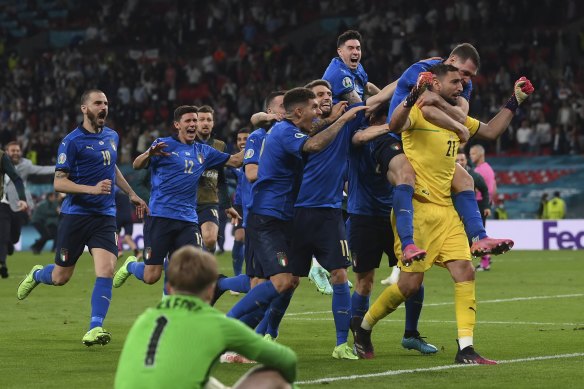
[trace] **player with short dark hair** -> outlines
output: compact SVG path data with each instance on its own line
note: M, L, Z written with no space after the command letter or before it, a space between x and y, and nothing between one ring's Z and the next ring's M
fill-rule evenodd
M451 191L457 149L451 131L433 124L425 119L419 106L415 104L419 91L413 90L403 104L397 107L389 124L390 131L402 133L404 150L413 165L416 175L414 200L414 227L417 238L429 248L427 254L422 260L409 263L400 258L401 275L398 282L385 289L366 314L361 325L356 331L355 346L358 353L362 358L374 358L374 350L371 341L371 331L378 321L392 312L411 295L415 294L423 281L425 272L435 263L448 269L455 284L455 308L458 332L458 351L455 358L455 363L470 364L496 364L496 362L482 357L473 349L473 335L476 319L475 279L467 237L462 224L453 206ZM468 116L465 124L471 135L479 134L485 138L494 140L504 132L512 119L517 108L535 90L528 79L522 77L515 83L513 94L504 107L486 124ZM448 64L437 64L431 68L431 74L422 73L417 83L419 89L428 86L450 104L456 105L463 90L463 78L457 68ZM400 253L399 237L396 232L395 252ZM397 221L392 216L392 226Z
M471 76L475 75L480 64L480 58L475 48L466 42L454 48L447 60L429 59L420 61L412 65L400 76L388 113L388 122L396 108L401 104L411 105L417 102L427 120L453 132L452 147L451 153L456 153L459 144L468 140L469 136L468 129L463 126L468 112L468 102L472 88ZM393 203L397 221L397 229L402 245L402 255L406 263L423 259L427 252L415 244L412 223L413 214L412 199L416 178L412 165L405 155L399 134L392 134L377 141L376 150L376 158L383 172L394 186ZM493 239L488 237L477 209L472 178L462 167L456 167L452 183L455 194L455 206L463 221L469 239L472 243L471 254L478 256L490 253L501 254L512 248L514 242L509 239ZM416 88L416 84L419 74L438 64L444 64L456 67L459 71L463 86L462 97L453 106L436 93ZM413 101L408 101L408 96Z
M294 200L300 183L299 178L302 171L305 154L318 152L330 144L337 135L342 126L341 122L311 136L312 122L321 112L313 92L305 88L294 88L284 95L283 104L286 111L286 119L276 123L265 137L258 169L258 178L253 187L251 210L247 219L247 226L254 234L249 234L254 253L254 267L271 281L262 283L251 289L249 293L229 311L228 316L239 318L254 311L259 307L264 310L275 300L279 298L284 302L290 298L299 281L292 273L292 268L289 262L290 249L293 236L292 224ZM282 319L276 315L272 315L277 322ZM272 306L271 312L276 312Z
M22 301L40 283L57 286L65 285L73 274L77 261L87 245L95 263L96 279L91 300L91 311L89 331L85 335L82 340L85 345L106 344L111 340L111 334L102 327L112 296L112 280L118 252L115 215L116 215L115 201L112 185L116 185L128 195L137 208L139 218L148 208L143 200L138 197L129 185L116 165L119 135L112 129L104 125L108 112L108 101L106 96L101 90L91 89L82 94L80 107L83 114L83 122L63 139L59 146L54 183L55 191L67 194L62 204L56 247L55 264L46 266L36 265L18 286L17 297Z
M263 339L238 321L230 319L208 305L212 295L217 274L217 262L212 255L192 246L185 246L173 253L167 271L169 296L165 297L156 307L147 309L136 321L128 334L118 362L114 385L116 389L143 387L185 387L196 388L224 386L209 374L224 350L233 350L264 365L253 369L232 387L263 387L267 384L283 388L289 387L295 381L297 359L295 353L287 347Z
M204 247L210 252L215 252L219 229L219 210L224 209L226 214L233 220L240 219L240 215L233 209L228 193L223 167L205 170L199 180L197 200L197 211ZM225 152L226 148L226 144L222 141L215 138L212 133L214 126L214 109L206 104L197 109L197 131L196 142L208 145L221 152Z
M337 40L337 51L338 57L333 58L324 73L322 78L330 83L332 87L333 101L335 104L340 101L346 101L351 105L364 101L366 96L371 96L376 94L380 91L375 85L368 81L368 75L360 63L361 57L361 46L362 36L358 31L352 30L348 30L341 34Z
M241 165L243 153L232 155L220 152L213 148L195 141L197 124L197 108L192 106L180 106L175 111L174 117L179 119L173 123L178 134L168 137L156 139L147 151L138 156L133 163L134 169L150 168L152 185L150 203L150 215L146 218L144 228L144 262L137 262L135 256L130 256L115 274L113 287L120 287L131 274L146 284L153 284L159 280L162 273L165 257L171 256L174 251L185 245L201 246L202 242L199 229L196 207L198 180L206 169L225 165L237 167Z

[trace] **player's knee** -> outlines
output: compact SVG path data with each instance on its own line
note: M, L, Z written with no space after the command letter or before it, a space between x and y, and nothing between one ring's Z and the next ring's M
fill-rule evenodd
M455 171L452 182L452 188L455 193L458 193L469 190L474 191L474 181L472 177L465 169L461 168L456 168Z
M203 242L208 251L214 253L217 241L217 239L213 237L204 237L203 240Z
M407 280L402 281L402 279L406 277L400 277L400 279L398 282L398 287L403 296L407 298L417 293L421 285L421 279L418 283L418 280L414 278Z
M235 389L279 389L290 388L292 387L277 370L261 367L251 371L239 380L233 387Z
M71 276L72 275L66 274L55 274L55 272L53 272L52 279L53 285L58 286L62 286L64 285L70 280Z
M337 285L346 283L348 280L347 273L346 269L341 268L343 269L336 269L331 271L330 273L331 275L330 280L331 284Z
M363 296L370 296L372 291L373 285L373 280L366 279L357 280L355 287L355 291L360 295Z
M147 266L144 273L143 278L143 282L147 284L153 284L157 282L161 277L161 269L148 269L148 266Z

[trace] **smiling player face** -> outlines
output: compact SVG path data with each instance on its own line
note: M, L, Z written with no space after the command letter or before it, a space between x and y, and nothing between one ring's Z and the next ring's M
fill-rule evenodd
M351 70L355 70L358 66L361 58L361 48L360 41L356 39L350 39L340 46L337 50L339 56L343 61Z
M174 125L178 132L178 136L181 142L189 144L193 143L196 137L197 131L197 125L198 119L196 113L184 113L178 122L174 121Z
M322 117L327 117L330 115L332 108L332 93L330 89L323 85L318 85L312 88L312 90L316 96L316 100L322 113Z
M245 147L245 145L249 135L248 133L238 133L237 136L236 142L237 146L240 151L244 149Z

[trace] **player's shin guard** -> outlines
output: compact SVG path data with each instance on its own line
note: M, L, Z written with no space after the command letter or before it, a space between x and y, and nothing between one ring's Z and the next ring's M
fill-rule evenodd
M352 317L363 318L368 310L369 306L370 296L365 296L361 295L356 291L354 291L351 298L351 313Z
M380 320L392 312L396 310L398 306L406 300L405 296L400 291L397 284L393 284L385 289L370 308L364 318L371 328Z
M274 299L280 295L273 285L271 281L267 281L258 285L250 290L248 294L235 305L227 314L228 317L239 318L257 309L258 306L265 310Z
M242 293L248 293L251 287L250 282L250 277L245 274L241 274L235 277L231 277L221 278L218 282L218 286L221 291L229 290Z
M424 298L424 287L422 283L417 293L406 300L405 303L406 314L405 321L405 336L415 336L419 335L417 326L419 321L423 304Z
M267 325L266 334L269 334L274 339L278 337L279 326L284 315L288 307L294 292L293 291L289 291L281 294L275 299L274 299L270 305Z
M33 277L36 282L41 283L48 285L53 285L52 277L52 273L55 266L54 264L50 264L45 266L40 270L34 273Z
M414 190L412 186L405 184L395 186L393 194L393 208L396 219L396 229L402 245L402 249L403 251L407 245L414 244L413 233L414 235L413 222L413 205L412 201Z
M475 280L455 283L455 308L459 342L461 350L462 349L473 344L473 334L476 320Z
M480 240L488 236L487 235L483 223L482 216L477 203L474 191L463 191L454 195L454 205L459 215L462 219L466 233L470 241Z
M108 311L112 296L113 281L112 278L97 277L95 282L91 300L91 311L90 330L95 327L101 327Z
M128 264L127 269L129 273L134 274L135 277L143 282L144 278L145 264L144 262L132 262Z
M266 311L259 307L257 309L241 317L240 320L242 322L248 326L253 329L257 327L264 317Z
M337 339L337 346L347 342L347 341L351 318L351 300L350 289L347 282L340 284L333 284L332 309L335 324Z
M240 241L234 241L232 252L233 267L234 275L237 276L241 274L244 260L244 242Z

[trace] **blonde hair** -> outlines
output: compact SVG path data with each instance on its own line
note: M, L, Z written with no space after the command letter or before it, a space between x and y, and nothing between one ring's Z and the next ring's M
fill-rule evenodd
M217 262L214 256L206 252L193 246L185 246L174 252L169 262L167 273L168 281L171 287L177 291L197 295L201 293L217 280L218 274L218 269Z

